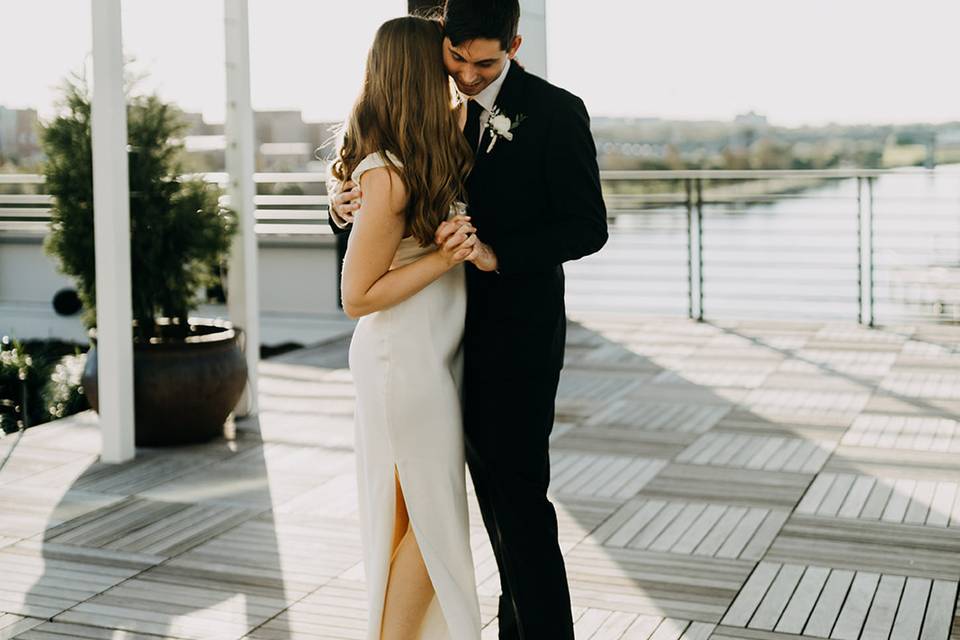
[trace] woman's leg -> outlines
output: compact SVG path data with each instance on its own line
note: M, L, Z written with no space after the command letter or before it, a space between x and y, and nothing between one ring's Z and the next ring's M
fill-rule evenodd
M395 495L396 513L393 540L392 544L391 563L395 557L403 537L409 526L409 516L407 511L401 486L399 480L398 472L395 465Z
M393 553L387 587L381 633L381 640L409 640L416 637L427 609L434 595L434 590L412 529L402 492L398 474L395 467L397 516L395 520Z

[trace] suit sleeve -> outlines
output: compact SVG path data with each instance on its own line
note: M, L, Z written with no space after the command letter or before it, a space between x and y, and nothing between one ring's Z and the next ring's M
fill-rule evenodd
M596 149L590 128L589 116L582 100L572 95L566 104L560 105L554 110L553 121L549 127L545 149L546 177L546 209L549 219L542 224L537 220L491 245L498 260L498 271L503 274L539 271L597 252L606 243L608 236L606 209L602 195Z

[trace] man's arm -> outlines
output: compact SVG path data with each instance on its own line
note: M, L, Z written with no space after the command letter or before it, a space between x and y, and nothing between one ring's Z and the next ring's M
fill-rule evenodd
M595 143L591 134L589 116L582 100L568 93L568 101L554 110L554 118L548 132L545 153L548 165L546 175L547 189L545 195L549 217L541 224L530 224L497 240L491 247L496 255L497 269L502 274L521 273L546 269L597 252L608 240L606 209L601 190Z

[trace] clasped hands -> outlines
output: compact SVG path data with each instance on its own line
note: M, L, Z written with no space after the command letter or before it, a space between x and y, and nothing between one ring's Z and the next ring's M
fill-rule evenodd
M435 233L435 241L442 256L452 265L462 262L472 262L480 271L495 271L498 266L497 258L492 248L487 244L481 241L476 234L477 230L470 221L470 216L458 215L441 223Z
M492 248L476 236L476 229L470 221L470 216L458 215L441 223L435 233L435 242L441 255L451 267L462 262L471 262L481 271L496 271L498 267L498 260ZM347 181L342 186L342 190L333 197L331 205L338 218L348 223L353 223L353 214L360 206L357 201L361 196L360 187L351 181Z

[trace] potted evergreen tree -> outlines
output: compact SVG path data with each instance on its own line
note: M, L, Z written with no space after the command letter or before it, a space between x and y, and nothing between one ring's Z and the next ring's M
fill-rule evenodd
M237 331L228 321L187 317L199 301L198 293L214 281L221 263L225 260L237 225L234 213L219 205L220 189L197 178L183 178L181 138L187 127L178 108L152 95L127 98L128 129L136 444L143 447L204 442L223 434L224 423L241 396L248 374ZM82 385L92 407L97 410L96 307L90 90L82 78L66 81L59 115L41 127L41 142L47 158L44 170L49 193L53 196L51 230L45 241L45 250L57 259L62 272L76 279L79 296L84 305L83 320L91 339Z

